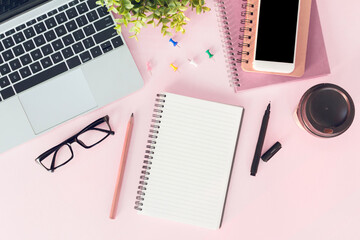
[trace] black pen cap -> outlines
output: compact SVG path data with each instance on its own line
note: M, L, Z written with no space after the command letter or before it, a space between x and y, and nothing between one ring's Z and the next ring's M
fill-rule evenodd
M264 162L268 162L282 147L280 143L278 142L276 142L273 146L262 155L261 158Z

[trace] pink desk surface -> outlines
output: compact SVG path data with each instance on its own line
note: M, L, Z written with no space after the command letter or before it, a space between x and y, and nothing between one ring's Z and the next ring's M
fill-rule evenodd
M293 118L293 112L301 96L309 87L322 82L330 82L340 85L352 95L356 107L360 106L360 86L359 69L360 55L359 0L350 0L345 3L333 0L318 0L319 11L331 68L333 74L321 78L251 90L235 94L227 84L225 65L214 11L202 16L191 14L192 20L185 35L176 35L175 39L180 42L181 48L173 48L166 38L161 37L158 29L144 28L138 43L130 39L126 40L146 83L143 89L106 107L71 121L34 140L0 155L0 239L6 240L17 239L57 240L78 239L96 240L105 239L141 239L168 240L199 239L294 240L315 239L338 240L360 239L360 160L359 153L360 119L357 113L351 128L341 136L331 139L322 139L314 137L297 127ZM246 109L239 140L222 228L214 231L140 215L133 209L155 93L166 91L225 103L241 105ZM99 117L110 114L110 121L117 134L92 150L84 150L74 144L75 158L71 163L54 173L47 172L34 162L35 157ZM269 163L261 163L256 177L251 177L249 172L263 113L267 104L271 99L272 111L264 148L268 148L276 141L282 142L283 148ZM135 115L135 123L116 220L108 219L127 120L133 111ZM195 68L187 63L187 57L195 58L200 67ZM152 77L146 71L146 63L149 59L153 65ZM209 48L215 55L214 60L208 60L204 51ZM178 72L172 72L169 63L179 66ZM208 0L211 8L214 2Z

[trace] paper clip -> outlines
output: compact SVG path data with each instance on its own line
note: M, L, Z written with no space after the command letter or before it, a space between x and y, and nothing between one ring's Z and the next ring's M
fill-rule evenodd
M210 51L209 48L206 52L208 55L210 59L214 56Z
M178 69L179 68L174 65L175 64L170 64L170 66L174 71L175 73Z
M198 67L198 64L192 59L188 59L189 63L190 64L194 66L194 67Z
M171 38L170 38L169 42L173 44L172 45L175 47L177 47L175 46L180 47L178 44L178 42L177 42Z

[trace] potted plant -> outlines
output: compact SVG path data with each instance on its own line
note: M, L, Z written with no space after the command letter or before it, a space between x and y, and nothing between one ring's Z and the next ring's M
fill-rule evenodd
M185 12L188 8L195 9L197 14L200 14L211 10L205 6L205 0L98 0L97 4L107 7L109 11L114 13L119 16L115 21L119 24L115 27L120 34L123 26L127 27L130 24L129 32L133 34L129 37L137 39L137 36L140 32L141 28L145 27L146 25L159 26L161 27L161 32L164 36L168 35L171 36L170 30L172 29L176 32L186 33L184 27L190 19L185 14Z

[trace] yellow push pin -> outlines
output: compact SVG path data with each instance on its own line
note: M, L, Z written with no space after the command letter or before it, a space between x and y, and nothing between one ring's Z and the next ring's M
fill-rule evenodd
M175 64L170 64L170 66L174 71L175 73L178 69L179 68L174 65Z

